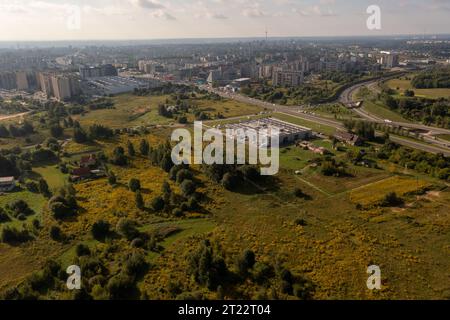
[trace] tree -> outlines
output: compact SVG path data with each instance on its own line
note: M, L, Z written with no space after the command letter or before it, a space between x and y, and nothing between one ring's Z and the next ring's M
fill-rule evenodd
M141 187L140 180L133 178L131 180L130 178L129 185L129 189L133 192L135 192L141 189Z
M51 137L57 138L61 137L63 135L64 129L58 124L56 124L50 127L50 134L53 136Z
M389 193L385 195L384 199L382 201L381 205L386 207L398 205L402 203L404 201L400 198L399 198L395 192L389 192Z
M404 95L407 97L413 97L415 96L415 92L412 90L405 90Z
M249 269L253 268L254 265L256 261L254 252L250 250L245 250L242 254L237 260L237 263L236 263L238 271L240 275L245 276L248 272Z
M131 157L134 157L136 153L135 152L134 145L130 142L132 141L128 141L127 144L128 155Z
M180 187L183 193L183 195L187 197L191 195L196 191L196 187L193 181L191 180L184 180Z
M103 240L109 235L110 231L110 224L107 222L103 220L99 220L93 224L91 229L91 233L94 239L95 239L99 241Z
M183 181L189 179L190 181L193 177L192 172L186 169L181 169L176 175L176 179L177 183L181 184Z
M158 196L153 199L151 203L151 208L152 206L153 210L158 212L163 210L165 205L165 203L162 197Z
M108 180L109 184L114 186L117 182L117 178L115 174L113 173L115 172L110 171L112 172L109 172L108 176Z
M150 148L148 141L144 139L142 139L139 147L141 155L146 156L148 156Z
M120 147L116 147L113 152L113 156L111 162L116 165L121 166L125 166L128 162L126 155L125 157L125 152L123 148L123 147L118 146Z
M78 257L85 256L89 256L91 253L89 247L83 244L78 244L76 247L76 254Z
M62 234L61 229L57 226L52 226L50 229L50 236L52 240L57 241L61 240L62 236Z
M74 141L78 143L84 143L88 141L88 136L86 132L81 128L74 128Z
M169 196L172 192L170 185L167 181L164 181L163 185L162 186L162 190L163 194L169 194Z
M178 118L178 122L181 124L185 124L189 121L188 120L186 116L181 116Z
M205 240L199 247L199 248L190 255L188 257L189 266L188 273L192 274L196 282L201 285L208 287L211 290L217 290L217 287L225 282L228 274L228 269L222 256L213 248L208 240Z
M137 191L135 194L135 199L137 208L143 210L145 206L144 205L144 201L142 195L140 191Z
M0 138L7 138L11 135L10 134L7 128L2 124L0 126Z
M12 211L14 216L17 217L20 215L29 216L34 214L34 211L29 207L28 203L23 200L17 200L8 205Z
M223 177L221 182L223 187L226 189L231 191L232 190L237 186L237 176L232 173L226 173Z
M50 197L51 195L51 191L50 193L49 187L45 179L41 178L40 180L39 178L39 192L46 197Z
M50 209L55 219L62 219L72 214L70 213L72 212L65 202L52 202L49 206Z
M127 219L123 218L118 221L116 228L117 232L128 240L130 241L137 237L139 234L139 232L134 221Z

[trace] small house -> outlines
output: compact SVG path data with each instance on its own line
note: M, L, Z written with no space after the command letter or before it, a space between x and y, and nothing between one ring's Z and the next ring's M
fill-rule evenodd
M362 144L362 140L359 136L352 133L340 131L341 132L337 132L334 136L338 141L354 146L359 146Z
M15 178L11 176L12 177L0 177L0 192L8 192L13 190L16 186L16 182Z
M80 167L82 168L86 168L95 167L97 163L97 159L95 155L96 154L91 154L88 156L83 156L80 161Z

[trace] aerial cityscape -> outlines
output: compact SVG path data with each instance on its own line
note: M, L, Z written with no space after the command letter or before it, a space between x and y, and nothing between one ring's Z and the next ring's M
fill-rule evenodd
M0 300L382 300L450 300L450 1L370 2L345 0L158 1L154 0L92 1L17 0L0 3ZM269 307L253 310L258 314L270 313Z

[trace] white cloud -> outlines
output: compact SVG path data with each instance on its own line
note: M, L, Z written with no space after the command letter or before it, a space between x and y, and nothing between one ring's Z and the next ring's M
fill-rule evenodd
M142 8L149 9L161 9L165 8L165 6L153 0L135 0L136 5Z

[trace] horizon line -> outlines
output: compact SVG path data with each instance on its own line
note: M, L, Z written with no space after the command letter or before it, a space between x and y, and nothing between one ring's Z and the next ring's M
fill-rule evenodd
M21 43L26 42L30 43L57 42L95 42L114 42L137 41L163 41L186 40L224 40L231 39L229 40L250 39L260 39L265 40L267 36L229 36L207 37L200 37L160 38L126 38L108 39L104 38L80 39L59 39L37 40L0 40L0 43ZM348 35L335 35L297 36L294 35L290 36L268 36L267 39L309 39L332 38L379 38L386 37L390 38L399 37L428 37L433 36L437 37L442 36L446 36L450 37L450 33L413 33L409 34L370 34Z

